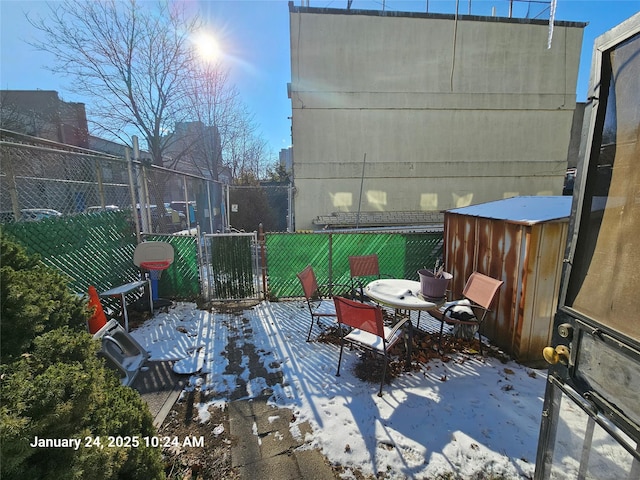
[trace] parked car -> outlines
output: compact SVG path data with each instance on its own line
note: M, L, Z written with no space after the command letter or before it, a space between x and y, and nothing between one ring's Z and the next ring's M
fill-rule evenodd
M150 210L152 223L151 228L154 233L173 233L187 228L187 223L186 216L182 213L175 210L169 207L165 206L163 215L160 214L160 210L157 205L151 205L148 207ZM138 218L142 225L140 210L139 204L137 208L138 214Z
M105 205L104 207L100 206L91 206L85 209L85 213L96 213L110 211L120 211L119 207L115 205Z
M187 202L183 201L172 201L168 206L182 213L186 216L187 214L187 204L188 206L188 210L189 214L188 218L190 223L193 224L196 222L196 202L194 201Z
M61 217L62 213L53 209L39 208L21 209L21 217L17 220L22 221L37 221L48 218L57 217ZM0 212L0 222L5 223L10 223L16 221L14 213L10 211L3 212Z
M32 209L21 209L23 220L28 221L37 221L48 218L57 217L61 217L62 213L56 210L50 209L45 209L36 208Z

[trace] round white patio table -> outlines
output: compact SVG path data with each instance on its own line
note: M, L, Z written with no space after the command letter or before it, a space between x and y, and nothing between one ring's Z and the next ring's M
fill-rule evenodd
M427 311L439 308L444 303L445 298L437 300L427 300L421 293L421 282L402 279L379 279L371 282L365 287L364 294L377 303L394 308L396 315L406 312L410 316L410 311L414 310L418 311L418 320L417 327L419 327L420 315L421 311ZM405 343L407 350L406 369L410 369L412 339L413 335L413 327L411 321L407 321L408 328L405 332Z
M400 311L405 310L409 310L426 311L435 309L442 305L445 299L437 300L429 300L422 296L420 282L416 281L401 279L379 279L369 283L365 288L365 294L376 302L393 308Z

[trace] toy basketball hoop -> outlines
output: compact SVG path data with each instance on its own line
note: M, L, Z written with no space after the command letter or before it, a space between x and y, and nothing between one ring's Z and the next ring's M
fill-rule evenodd
M147 270L151 272L160 272L167 269L171 264L171 262L167 260L161 261L144 261L139 264L140 268Z
M167 269L173 263L174 257L174 249L170 244L163 242L150 241L141 243L135 248L133 262L135 265L148 272L151 281L152 299L155 305L158 301L158 281L163 271Z
M158 283L156 282L160 279L162 271L166 270L170 266L171 262L167 261L150 261L146 262L140 262L140 268L149 272L149 277L152 282L152 287L154 282ZM154 301L157 300L157 288L153 288L154 295L152 297Z

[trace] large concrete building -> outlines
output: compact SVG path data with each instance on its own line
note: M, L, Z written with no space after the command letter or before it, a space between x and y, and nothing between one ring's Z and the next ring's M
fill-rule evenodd
M492 17L297 7L290 3L291 75L292 128L294 169L296 230L313 229L324 222L318 218L336 212L369 214L376 212L429 213L519 195L558 195L562 193L576 100L576 85L584 23L555 22L551 45L548 49L549 27L548 21Z

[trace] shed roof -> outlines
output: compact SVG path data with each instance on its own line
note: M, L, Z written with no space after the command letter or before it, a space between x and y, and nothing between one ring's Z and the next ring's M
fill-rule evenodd
M512 223L534 224L538 223L564 219L570 216L572 200L572 196L520 196L449 210L444 213L450 213L501 220Z

